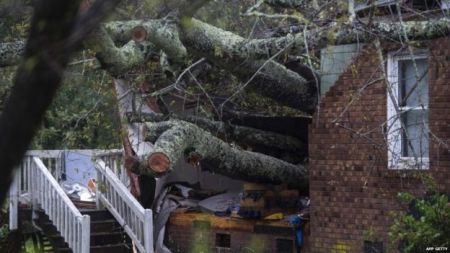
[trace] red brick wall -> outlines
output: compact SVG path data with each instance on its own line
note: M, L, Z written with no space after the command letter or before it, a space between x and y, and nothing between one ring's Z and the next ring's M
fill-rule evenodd
M213 227L207 228L197 228L192 225L175 225L169 223L167 227L165 242L168 248L172 250L173 253L186 253L209 252L232 253L243 253L247 252L264 253L275 253L281 251L277 251L276 239L282 239L294 241L294 231L291 233L276 234L258 233L251 231L221 229ZM216 233L226 234L230 235L230 248L222 248L216 247ZM296 252L294 245L292 253ZM309 253L306 249L301 252Z
M391 223L390 211L402 208L395 197L399 191L414 191L417 195L423 191L420 175L429 174L435 178L441 191L450 192L450 149L430 136L430 171L395 171L387 169L387 152L383 124L387 119L386 113L387 93L384 81L376 80L383 77L377 52L372 45L368 45L341 76L336 83L322 99L319 110L314 116L309 135L310 170L311 224L311 252L363 252L363 242L367 239L383 241L385 253L388 244L387 232ZM450 39L440 39L428 43L429 53L429 119L431 132L444 142L449 143L450 131ZM386 46L384 54L389 51Z

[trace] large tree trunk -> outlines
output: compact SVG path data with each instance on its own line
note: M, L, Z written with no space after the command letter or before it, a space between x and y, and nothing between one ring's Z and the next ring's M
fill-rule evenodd
M403 41L406 36L410 40L427 40L450 35L450 19L445 17L427 21L383 22L373 22L370 27L366 27L362 24L356 24L352 26L336 25L307 30L306 33L288 34L287 36L262 39L253 39L249 40L194 19L184 24L183 30L188 31L192 28L197 30L192 35L180 33L175 25L161 20L148 20L144 21L138 20L107 22L104 27L113 40L124 44L131 40L134 28L141 26L147 31L146 40L162 50L174 60L184 61L187 51L180 39L186 40L187 44L193 44L192 48L202 52L206 41L217 47L212 49L212 45L206 45L207 56L221 58L226 61L233 57L243 58L266 59L283 50L293 53L303 52L305 48L305 41L310 48L321 48L327 45L333 45L372 41L374 37L389 41ZM0 43L0 66L16 65L18 57L23 53L24 45L22 41L12 43ZM205 35L201 37L195 37L194 34ZM210 55L214 52L218 55Z
M161 114L129 114L128 118L130 122L148 122L147 131L146 136L147 140L153 140L167 130L177 124L177 120L186 121L194 124L202 129L207 131L225 141L230 142L234 142L243 147L249 147L253 149L262 148L266 150L286 152L296 154L299 159L304 159L307 151L307 145L295 137L249 127L236 125L227 123L189 115L171 115L169 116ZM164 123L152 124L156 122L162 122L165 121Z
M311 113L315 108L317 99L316 84L311 84L297 73L272 60L248 60L249 50L261 51L261 49L243 47L247 40L239 36L215 27L195 19L185 18L180 23L181 30L179 32L175 27L169 26L160 20L116 22L108 23L105 27L111 35L121 41L129 40L134 27L140 26L144 28L150 36L148 40L160 48L174 61L180 61L184 59L186 52L184 46L198 55L206 58L211 62L229 71L249 84L250 88L283 104Z
M273 157L258 153L243 150L233 146L213 136L209 133L190 123L178 121L178 123L174 122L168 127L166 122L149 124L149 128L155 132L163 130L155 130L161 127L167 130L156 139L156 135L149 139L155 142L153 150L143 160L144 165L140 168L148 167L148 173L159 173L169 171L179 159L185 158L195 166L201 161L208 164L208 168L216 173L238 179L259 182L286 183L304 185L307 183L307 170L304 166L291 164Z
M230 32L225 31L195 19L187 18L181 20L178 27L173 23L163 20L112 22L105 25L106 30L113 40L125 42L130 41L137 27L146 31L146 40L165 52L173 62L183 63L187 54L186 47L191 51L226 69L246 82L241 89L250 88L283 104L311 113L315 108L317 101L317 88L315 83L308 82L299 74L270 59L265 61L268 57L275 57L280 51L303 52L306 46L313 48L321 48L328 44L341 44L371 41L376 36L389 40L403 41L406 35L411 40L431 39L449 34L450 23L448 18L425 21L389 22L381 22L373 23L371 27L371 33L365 32L368 28L363 25L345 26L336 25L309 30L304 33L292 34L278 38L258 39L248 40ZM146 58L137 54L149 53L142 41L138 44L127 44L119 51L114 48L114 44L105 39L103 44L97 48L105 67L110 69L114 72L122 72ZM20 54L22 46L19 42L15 44L0 44L0 66L8 65L15 62L16 53Z
M282 104L308 112L312 112L315 108L317 100L317 88L315 84L311 84L297 73L272 60L253 60L248 58L249 49L241 46L245 45L246 39L208 24L195 19L181 21L182 35L181 39L188 48L197 54L206 58L215 64L229 71L244 81L249 88ZM270 48L265 48L264 51L271 51ZM261 50L256 47L251 50Z

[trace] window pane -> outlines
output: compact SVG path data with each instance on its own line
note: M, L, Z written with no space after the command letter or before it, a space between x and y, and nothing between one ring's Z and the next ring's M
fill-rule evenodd
M428 77L427 73L428 71L427 59L416 59L415 62L416 66L415 68L413 60L401 60L398 62L399 72L399 98L400 106L404 106L417 107L422 105L426 107L428 104L428 87L427 83Z
M403 134L402 143L402 157L414 157L415 154L418 158L423 157L428 157L428 110L414 110L403 113L402 117L403 123L406 129Z

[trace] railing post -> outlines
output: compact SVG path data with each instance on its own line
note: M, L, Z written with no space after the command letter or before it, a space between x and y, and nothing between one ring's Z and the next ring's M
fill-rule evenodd
M153 245L153 221L152 210L150 209L145 209L144 212L144 244L145 252L148 253L152 253L154 252Z
M55 160L55 167L56 165L55 174L54 176L55 178L59 183L61 180L62 172L66 170L63 168L64 164L65 155L64 151L61 151L58 155Z
M21 168L19 165L19 167L15 169L15 171L13 181L10 188L9 197L9 229L12 230L17 230L18 228L18 208L20 192L21 178Z
M81 225L82 230L81 228L82 233L81 240L81 253L89 253L90 251L90 216L88 215L84 215L82 216Z
M38 179L37 167L35 164L34 160L32 156L28 156L30 157L27 157L27 166L29 166L30 170L31 177L30 180L31 188L30 192L32 208L32 218L33 220L38 218L37 212L36 211L38 208L38 199L37 201L38 195L38 185L37 187Z
M96 181L97 185L95 194L96 206L97 209L102 209L103 207L102 203L101 202L100 197L102 193L101 191L102 191L104 183L102 180L102 176L100 172L96 169ZM97 158L94 163L95 163L95 166L97 166L96 164L98 160Z

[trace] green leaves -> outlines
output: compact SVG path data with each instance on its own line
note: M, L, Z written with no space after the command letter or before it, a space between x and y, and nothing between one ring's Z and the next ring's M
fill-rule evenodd
M120 147L120 136L116 133L120 129L118 116L116 100L113 88L110 84L108 75L104 72L95 69L97 65L92 65L92 61L83 62L83 60L75 59L74 62L82 62L82 63L72 66L66 74L64 82L48 112L40 131L33 141L32 148L41 149L73 149L102 148L107 149ZM89 56L83 55L84 58Z
M424 252L427 247L450 246L450 206L448 196L434 192L421 198L415 197L408 193L399 193L398 196L403 203L409 203L410 209L408 213L397 213L395 220L390 229L389 236L393 245L400 245L399 250L404 253Z

